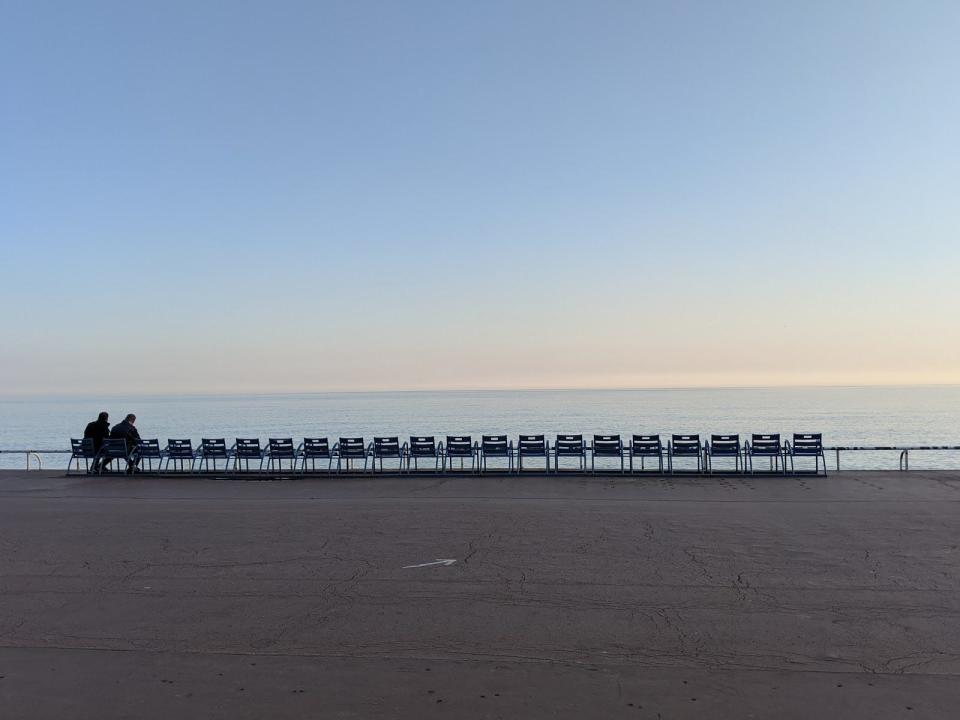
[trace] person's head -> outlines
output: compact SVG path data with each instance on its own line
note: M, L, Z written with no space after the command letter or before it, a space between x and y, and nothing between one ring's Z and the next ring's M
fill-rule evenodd
M98 417L98 421L108 421L109 417L108 413L105 411L103 411L99 413Z
M127 415L125 419L128 423L132 425L135 424L136 419L135 415L131 413Z

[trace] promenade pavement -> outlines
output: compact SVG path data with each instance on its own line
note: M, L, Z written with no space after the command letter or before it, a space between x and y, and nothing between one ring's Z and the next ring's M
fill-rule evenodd
M142 477L65 477L60 473L4 471L0 473L0 719L25 718L411 718L632 718L665 720L679 718L955 718L960 700L960 472L845 472L823 477L741 477L627 478L615 475L544 477L369 477L260 481Z

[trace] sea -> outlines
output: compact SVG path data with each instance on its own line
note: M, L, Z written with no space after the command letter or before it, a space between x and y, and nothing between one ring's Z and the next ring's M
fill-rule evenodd
M164 395L118 397L9 397L0 399L0 468L25 468L25 449L41 451L44 468L65 468L68 457L50 452L67 450L70 437L80 437L86 424L102 410L110 412L111 422L118 422L128 411L136 414L141 437L159 438L164 445L168 438L224 437L231 443L235 437L305 437L376 436L453 435L563 433L648 434L698 433L706 439L711 433L767 433L821 432L827 446L960 445L960 386L918 386L678 389L347 392L286 394ZM841 466L845 469L897 469L899 453L894 451L842 453ZM960 451L910 452L910 468L960 468Z

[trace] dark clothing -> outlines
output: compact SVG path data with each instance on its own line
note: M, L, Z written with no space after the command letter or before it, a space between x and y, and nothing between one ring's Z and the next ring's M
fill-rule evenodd
M132 449L140 439L139 433L134 425L125 420L112 427L109 436L112 439L122 438L126 440L128 449Z
M127 473L133 473L139 460L134 453L140 439L140 435L134 425L125 420L112 427L110 434L110 439L116 439L121 438L125 440L128 453L131 453L127 468Z
M109 422L105 420L97 420L91 422L86 426L83 437L93 439L93 443L95 452L99 451L104 439L108 438L111 432Z

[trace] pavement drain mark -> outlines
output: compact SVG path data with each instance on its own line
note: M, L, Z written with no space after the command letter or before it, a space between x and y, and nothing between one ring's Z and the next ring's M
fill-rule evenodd
M453 565L457 561L454 559L436 559L435 561L412 565L405 566L401 569L421 568L425 567L441 565L444 566L449 566Z

